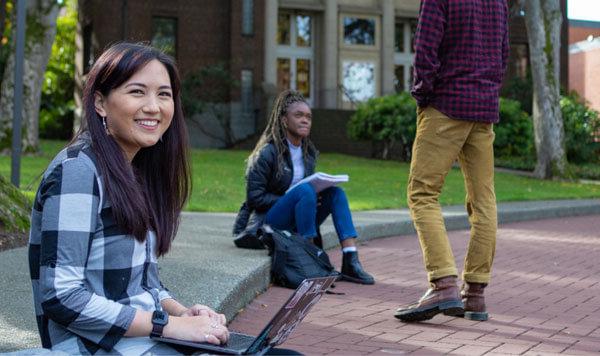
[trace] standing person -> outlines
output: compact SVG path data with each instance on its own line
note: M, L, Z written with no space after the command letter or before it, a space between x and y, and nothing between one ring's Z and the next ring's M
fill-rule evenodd
M415 40L414 84L412 94L418 103L417 132L413 148L408 187L408 203L421 246L428 278L431 287L418 302L398 309L395 316L404 321L417 321L430 319L437 314L460 315L472 320L487 320L488 316L484 301L484 289L490 281L490 274L494 256L497 225L496 202L494 188L493 124L499 121L499 91L506 67L508 52L508 10L506 0L485 0L470 1L448 0L422 0ZM446 176L457 158L465 179L466 206L471 226L471 237L464 263L462 293L458 290L457 279L458 273L444 224L438 199Z
M330 187L317 194L311 183L303 183L286 192L287 189L305 177L314 173L318 152L309 138L312 121L312 114L308 104L300 93L288 90L283 92L277 97L266 128L248 159L246 175L247 199L240 212L241 215L247 215L246 207L261 220L276 228L297 231L302 238L313 240L318 236L318 228L330 214L343 250L342 279L360 284L374 284L374 278L364 270L359 260L356 242L357 234L353 224L347 198L342 188Z
M186 307L175 300L159 279L157 257L168 253L178 228L180 213L189 195L191 182L188 160L187 132L181 106L179 77L173 59L154 48L137 44L121 43L112 46L100 56L88 74L83 96L85 123L73 141L51 162L43 177L35 198L29 244L29 260L37 322L43 347L72 354L109 353L133 354L152 353L175 353L174 349L150 340L149 335L220 344L228 340L225 317L202 305Z

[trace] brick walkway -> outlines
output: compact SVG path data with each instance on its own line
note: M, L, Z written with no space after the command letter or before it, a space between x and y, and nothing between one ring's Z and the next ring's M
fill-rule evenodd
M509 224L500 226L492 282L485 292L491 319L485 323L438 315L428 322L405 324L394 318L393 313L398 306L418 299L426 288L425 277L419 245L415 236L388 238L371 241L360 248L363 265L376 277L377 285L364 286L343 282L337 283L336 290L346 295L325 295L283 347L292 348L307 354L427 354L452 353L469 355L490 354L600 354L600 216L580 217ZM290 290L277 287L273 287L253 301L231 324L230 329L256 335L290 294ZM468 231L450 232L450 238L458 261L462 261L468 240ZM338 268L341 257L339 251L331 251L330 256Z

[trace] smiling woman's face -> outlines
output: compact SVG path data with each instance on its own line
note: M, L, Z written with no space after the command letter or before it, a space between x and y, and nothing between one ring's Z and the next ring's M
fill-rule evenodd
M169 74L165 66L157 60L152 60L120 86L111 90L106 97L96 92L95 99L95 105L97 113L106 119L109 134L114 138L124 152L129 162L141 148L154 146L169 127L174 115L174 101Z
M310 133L312 122L312 114L310 109L306 103L302 102L297 102L290 105L287 110L287 114L283 118L284 123L286 123L288 137L293 141L299 139L308 137Z

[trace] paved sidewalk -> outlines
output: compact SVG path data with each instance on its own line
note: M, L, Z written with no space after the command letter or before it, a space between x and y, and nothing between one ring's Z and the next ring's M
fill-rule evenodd
M426 288L426 278L418 241L415 236L385 238L367 242L360 249L364 267L376 276L377 283L373 286L364 286L343 282L337 283L336 291L346 295L325 295L284 346L312 355L323 354L353 355L358 354L437 354L450 353L466 355L497 354L519 354L534 355L563 353L576 355L600 353L600 215L587 216L505 224L500 226L492 282L486 291L490 320L486 322L477 322L439 315L427 322L407 324L393 318L393 312L398 306L418 299ZM256 334L268 321L290 294L290 290L273 286L253 301L230 325L230 329ZM468 231L463 230L449 233L456 256L457 265L461 267L468 240ZM339 262L341 253L337 250L329 252L333 262Z
M227 213L184 213L178 235L169 254L160 261L161 280L185 304L200 303L208 305L225 314L230 320L269 285L269 271L270 261L266 251L238 249L232 244L231 229L235 214ZM20 248L0 253L0 298L3 304L0 310L0 352L36 347L40 345L35 321L27 261L27 248ZM572 200L502 203L498 205L499 222L506 222L591 214L600 214L600 199ZM414 233L408 210L394 210L367 211L353 213L354 221L362 241L388 236L408 235ZM447 230L465 229L468 225L465 209L461 205L443 208ZM322 229L325 247L332 247L338 244L332 224L326 221ZM338 259L333 251L334 260Z

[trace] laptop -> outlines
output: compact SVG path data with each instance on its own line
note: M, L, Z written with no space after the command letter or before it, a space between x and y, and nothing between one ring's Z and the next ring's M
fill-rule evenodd
M257 337L239 333L231 332L227 344L217 345L204 342L200 343L196 342L173 339L164 337L158 337L152 339L170 344L185 346L201 351L212 352L222 354L238 355L251 354L264 354L272 348L283 343L300 323L310 310L320 299L337 278L337 276L330 276L326 277L305 279L279 310Z

